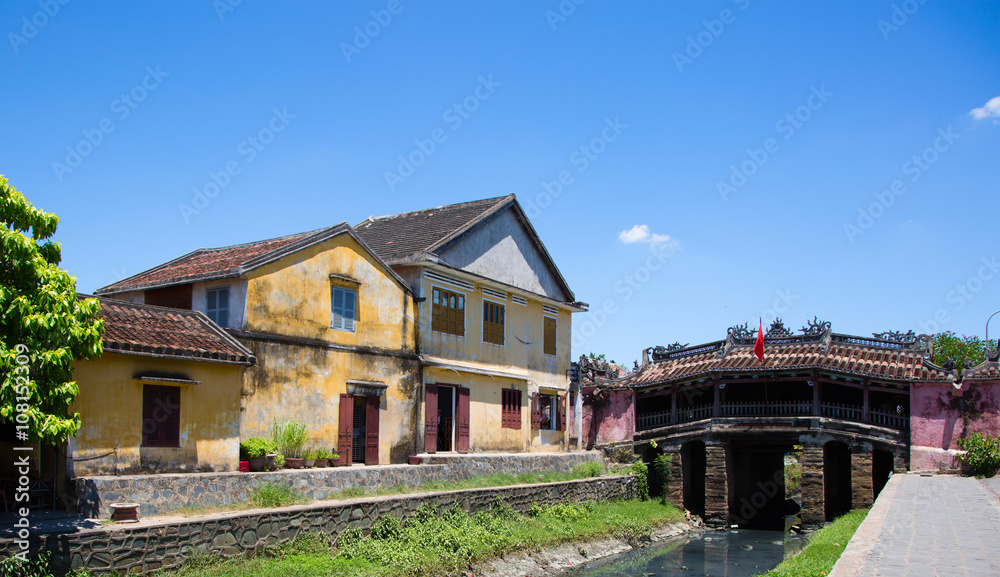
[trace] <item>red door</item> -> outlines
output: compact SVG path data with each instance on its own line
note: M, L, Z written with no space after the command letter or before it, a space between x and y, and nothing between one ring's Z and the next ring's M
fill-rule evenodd
M437 443L438 398L438 388L436 384L427 384L425 396L425 430L424 451L427 453L436 453Z
M534 431L540 429L541 418L542 418L539 402L538 393L533 393L531 396L531 427Z
M560 431L566 431L566 395L558 395L556 405L556 422L557 426L556 429Z
M368 395L367 398L365 431L366 429L365 462L366 465L377 465L379 462L379 427L380 395Z
M470 442L470 389L459 386L456 408L457 440L457 453L468 453Z
M351 455L353 428L353 410L354 402L353 395L349 394L340 394L339 418L338 429L339 434L338 443L338 451L340 458L340 463L346 465L352 462Z

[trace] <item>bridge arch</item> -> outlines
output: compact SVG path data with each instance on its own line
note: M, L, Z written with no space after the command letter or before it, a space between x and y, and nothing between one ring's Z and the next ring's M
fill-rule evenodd
M852 468L850 447L846 443L839 441L828 441L823 447L824 512L826 520L830 521L851 510L852 505Z
M707 466L707 455L705 442L699 440L693 440L683 445L681 449L682 476L683 488L683 506L694 515L705 517L705 497Z

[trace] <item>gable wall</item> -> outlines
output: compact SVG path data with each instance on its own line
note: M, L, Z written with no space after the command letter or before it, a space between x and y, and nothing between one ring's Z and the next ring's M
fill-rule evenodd
M544 257L535 247L527 231L518 220L513 210L508 208L452 246L442 251L440 256L449 265L564 302L571 299L559 286L556 275L549 268Z

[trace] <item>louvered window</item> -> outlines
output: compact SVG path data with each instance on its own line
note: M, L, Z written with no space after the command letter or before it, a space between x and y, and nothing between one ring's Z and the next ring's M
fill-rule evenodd
M522 401L521 391L516 389L502 389L502 428L507 428L520 429L522 420L521 415L521 399Z
M222 327L228 327L229 289L226 287L222 288L211 289L206 291L206 313L208 317Z
M543 353L547 355L557 355L557 350L556 332L557 330L557 319L549 317L544 317L543 338Z
M504 324L505 306L488 301L483 301L483 341L489 343L500 345L504 345Z
M462 294L444 290L434 287L432 293L432 330L434 331L464 336L464 318L465 298Z
M356 323L357 295L356 290L335 286L333 286L331 300L331 328L354 332Z
M143 385L142 443L145 447L179 447L180 407L180 388L175 386Z

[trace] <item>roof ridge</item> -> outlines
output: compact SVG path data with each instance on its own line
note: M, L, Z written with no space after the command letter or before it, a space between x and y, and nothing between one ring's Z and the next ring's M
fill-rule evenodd
M479 203L484 203L492 201L491 204L498 204L501 200L505 200L515 195L512 193L507 195L463 202L444 205L386 215L378 216L370 216L360 223L391 219L419 213L439 210L447 208L457 208Z
M266 239L211 248L201 247L192 252L202 251L207 252L218 251L257 245L298 236L305 237L312 235L333 227L328 226L308 231L288 234ZM339 224L334 226L339 226Z

